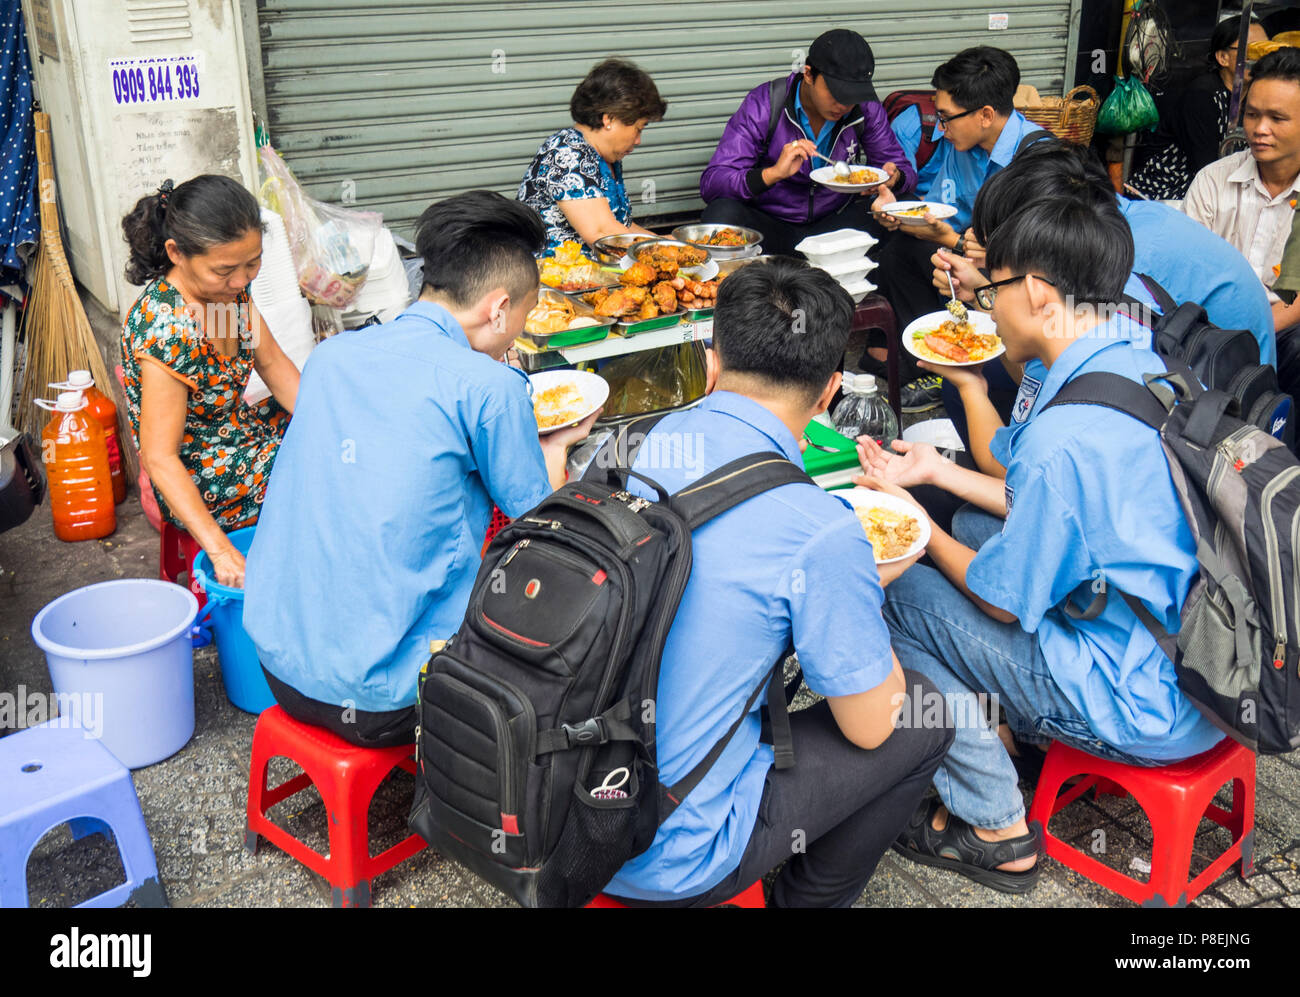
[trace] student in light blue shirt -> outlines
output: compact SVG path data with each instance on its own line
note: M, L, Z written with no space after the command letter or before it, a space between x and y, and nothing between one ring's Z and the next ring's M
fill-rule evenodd
M791 717L795 765L778 771L760 733L760 697L717 762L659 829L650 848L622 868L605 892L634 899L704 907L727 900L788 858L771 894L776 906L849 906L859 898L878 861L918 802L950 740L937 690L916 675L906 676L895 659L881 615L882 591L911 561L877 567L858 519L843 500L809 483L783 485L740 504L693 532L693 569L664 650L655 709L660 780L668 785L692 769L735 721L751 692L792 643L810 688L828 699ZM829 275L790 258L745 266L723 284L717 301L713 346L708 353L708 396L698 408L661 419L642 445L632 466L672 493L740 456L769 451L799 464L802 430L836 395L853 302ZM922 709L929 696L940 704L929 727ZM918 705L894 720L905 696ZM632 489L650 498L655 492L633 479Z
M247 563L243 620L277 700L293 717L328 728L354 744L375 747L413 741L418 672L430 655L430 642L451 637L464 615L494 501L509 518L523 514L563 481L566 447L587 434L592 421L539 438L525 375L499 361L537 300L537 271L533 255L543 245L544 229L534 209L486 191L472 191L430 206L416 226L426 282L419 300L392 322L334 336L316 349L304 370L293 420L280 453Z
M1170 633L1179 629L1181 609L1198 570L1194 547L1156 431L1108 407L1081 405L1043 410L1064 384L1088 371L1109 371L1141 383L1143 373L1164 371L1164 363L1103 307L1117 298L1132 267L1132 241L1116 207L1078 196L1036 201L1000 224L989 239L987 262L994 281L980 290L1013 363L1041 363L1044 379L1005 435L1006 480L946 463L931 446L889 456L872 442L862 454L875 487L928 483L947 488L973 503L954 518L953 536L936 528L927 551L936 569L915 568L888 589L885 613L900 661L930 677L957 704L979 693L996 694L1014 736L1023 743L1059 739L1094 754L1133 764L1160 764L1208 751L1222 736L1178 688L1174 667L1124 600L1111 598L1096 619L1078 620L1065 611L1090 607L1099 581L1139 599ZM1027 826L1015 769L1002 738L958 723L954 745L935 779L941 801L920 808L895 847L910 859L962 873L996 889L1016 893L1033 887L1039 838Z

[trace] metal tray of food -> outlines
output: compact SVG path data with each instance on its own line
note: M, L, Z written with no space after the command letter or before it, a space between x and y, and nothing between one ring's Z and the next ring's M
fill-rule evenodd
M665 315L661 315L655 318L629 323L616 323L613 328L614 334L627 338L631 338L640 334L669 327L680 323L685 312L679 310Z
M634 246L640 243L658 241L661 237L640 233L627 233L602 237L595 242L592 247L597 260L604 265L617 266L625 255L629 253Z
M690 269L706 266L712 258L712 254L708 248L673 239L657 239L635 244L628 254L635 260L640 260L642 256L650 252L668 247L674 247L680 250L688 250L697 255L702 254L704 259L683 266L682 269Z
M756 251L761 244L764 235L756 230L739 225L716 223L698 223L675 228L672 232L672 238L707 250L715 261L733 260L757 255ZM743 241L736 245L710 243L709 239L717 238L723 232L733 233Z
M615 320L596 316L593 308L579 298L543 287L539 292L539 303L526 320L524 333L520 338L542 349L554 349L599 341L607 337ZM575 318L595 319L596 325L587 325L574 329L559 329L553 332L541 332L528 329L529 320L535 319L548 303L556 311L571 310Z
M544 257L538 260L539 282L543 288L565 294L579 294L586 293L616 284L618 280L619 271L615 269L611 271L584 256L581 258L586 261L587 265L586 269L591 269L593 276L592 282L573 287L557 286L542 279L546 264L554 259L554 257ZM580 262L570 266L583 266Z

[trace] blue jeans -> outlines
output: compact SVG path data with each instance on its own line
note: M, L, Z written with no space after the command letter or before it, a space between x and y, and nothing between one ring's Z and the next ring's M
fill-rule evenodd
M1016 771L996 731L996 710L989 721L984 707L995 697L1017 739L1035 744L1057 739L1100 757L1137 765L1157 764L1132 757L1102 742L1054 681L1034 634L1025 633L1017 623L1004 624L988 616L935 569L915 565L887 588L884 615L897 656L904 667L925 674L946 698L955 726L955 742L935 776L935 785L947 809L974 826L993 830L1010 826L1026 816ZM953 536L961 543L976 550L1002 526L1002 520L966 505L953 518Z

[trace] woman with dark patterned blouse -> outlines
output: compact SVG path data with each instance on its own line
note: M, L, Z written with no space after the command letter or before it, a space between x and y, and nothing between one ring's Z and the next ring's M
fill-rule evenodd
M132 434L165 518L187 531L209 556L218 584L243 587L244 558L225 534L257 522L272 467L296 400L300 374L275 341L250 299L248 288L261 266L262 226L258 202L241 184L220 175L201 175L173 189L170 180L157 193L143 197L121 223L131 252L125 275L131 284L147 284L124 321L121 354ZM272 391L273 399L252 407L242 397L254 368Z
M545 223L548 251L569 240L591 244L605 236L634 232L652 234L633 222L620 162L640 143L642 131L650 122L662 120L666 107L650 76L628 61L609 59L595 66L575 90L569 105L574 124L548 136L529 166L515 198L537 210Z
M1191 181L1202 168L1220 158L1219 148L1229 129L1228 116L1238 48L1240 19L1239 15L1219 22L1211 36L1207 70L1189 82L1169 120L1161 122L1156 134L1169 143L1148 159L1128 183L1131 188L1152 200L1179 200L1185 196ZM1268 41L1268 36L1261 25L1252 21L1249 31L1249 44Z

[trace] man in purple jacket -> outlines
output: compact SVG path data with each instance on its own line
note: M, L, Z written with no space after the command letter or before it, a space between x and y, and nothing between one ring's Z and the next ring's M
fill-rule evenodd
M832 159L885 168L891 188L901 191L914 187L917 175L894 134L872 84L874 60L869 44L856 32L839 28L820 35L809 49L806 66L782 82L765 83L751 91L729 121L717 148L701 177L701 197L707 204L702 216L704 221L747 226L763 233L765 254L793 255L795 245L807 236L845 228L861 229L880 237L885 233L869 212L871 197L838 193L811 181L810 172L825 162L812 162L814 151Z

